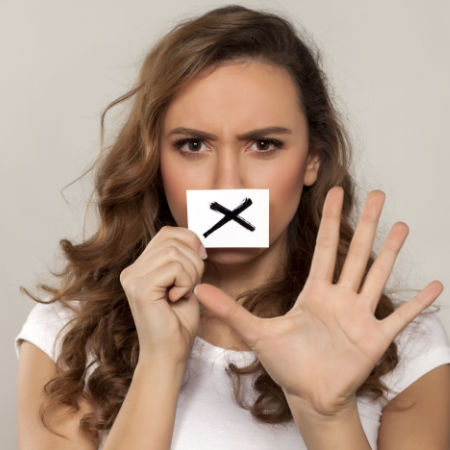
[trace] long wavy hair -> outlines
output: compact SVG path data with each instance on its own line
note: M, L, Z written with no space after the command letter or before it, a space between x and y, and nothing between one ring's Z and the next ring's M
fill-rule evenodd
M56 363L58 374L45 385L46 398L39 411L43 422L49 430L48 414L62 404L78 411L81 399L88 400L95 410L80 418L80 429L98 439L99 434L110 429L127 393L138 358L139 344L135 327L126 296L119 280L120 271L134 262L163 225L177 226L167 205L159 168L159 152L163 116L171 100L183 85L205 70L226 62L254 59L286 69L298 88L299 103L307 118L310 150L320 154L320 168L315 185L305 187L295 215L289 225L287 264L283 274L256 289L242 293L238 298L246 309L261 317L272 317L284 314L292 307L308 276L325 197L330 188L337 185L344 188L344 200L340 226L340 238L334 277L337 281L354 232L351 216L355 201L355 184L350 174L351 152L350 140L339 115L331 100L327 78L322 70L320 53L306 37L302 38L288 20L276 14L233 5L210 11L201 16L182 21L156 43L146 56L134 87L108 105L102 113L100 154L87 172L96 167L94 193L99 215L98 230L78 245L66 239L59 240L67 262L63 271L50 273L62 280L54 287L41 283L38 287L51 294L48 302L34 296L21 286L21 290L39 303L60 302L74 311L73 318L67 323ZM273 424L292 420L292 415L281 389L271 378L257 359L253 364L240 368L231 363L226 369L233 380L233 391L238 404L249 411L258 421ZM387 388L379 378L395 368L398 362L397 346L393 341L356 394L368 394L375 399L384 395ZM104 115L114 106L129 99L134 99L126 121L112 144L104 149ZM246 404L241 397L240 378L242 374L255 374L254 388L258 395L254 404ZM384 291L374 314L380 320L393 312L395 303ZM372 253L365 272L365 277L376 256ZM76 309L72 300L79 301Z

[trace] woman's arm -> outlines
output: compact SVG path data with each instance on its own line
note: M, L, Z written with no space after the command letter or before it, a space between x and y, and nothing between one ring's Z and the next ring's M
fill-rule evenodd
M450 446L450 363L432 370L420 378L390 401L383 410L379 431L378 442L378 450L407 450L423 449L432 450L448 450Z
M17 422L18 450L95 450L98 445L80 431L79 422L82 416L93 410L85 401L81 402L79 411L71 414L67 409L62 408L51 415L50 425L57 432L64 435L66 439L56 435L43 426L39 413L39 408L44 398L43 387L48 381L56 376L56 365L52 359L35 345L27 341L23 341L20 347L17 387Z
M135 370L129 390L104 445L103 450L116 450L128 448L135 450L169 450L171 445L178 396L185 370L185 366L178 366L166 360L160 360L148 365L138 365Z
M150 366L138 365L135 372L127 394L103 447L104 450L112 450L128 448L135 450L170 450L178 395L184 374L184 367L178 366L167 361L156 361ZM32 343L25 341L21 344L19 363L17 391L17 418L18 448L30 450L94 450L99 446L79 430L79 422L82 416L93 410L91 406L82 401L79 412L71 413L66 409L57 410L52 416L50 424L54 430L67 438L59 437L44 427L39 416L39 407L44 399L43 386L56 375L56 365L47 355Z

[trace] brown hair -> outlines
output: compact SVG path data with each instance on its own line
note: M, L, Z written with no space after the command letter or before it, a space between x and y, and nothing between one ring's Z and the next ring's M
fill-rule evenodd
M252 58L287 69L298 88L299 102L307 118L311 151L319 152L321 162L317 181L314 185L304 188L297 212L289 226L289 240L286 269L282 276L240 296L246 309L261 317L272 317L283 314L292 307L308 276L325 197L330 188L337 185L345 189L335 276L337 282L353 233L350 214L354 205L354 182L350 174L350 142L340 118L332 103L326 78L320 67L320 55L311 42L308 46L299 37L292 24L278 15L234 5L210 11L199 17L179 23L153 47L145 59L135 87L109 104L101 115L101 153L88 172L97 165L95 184L100 223L97 232L77 245L63 238L60 245L68 262L62 272L52 274L63 279L56 289L44 283L37 286L53 295L48 303L60 302L77 312L68 324L57 363L58 375L45 386L47 398L41 409L41 418L47 427L46 415L59 404L69 405L76 411L81 397L94 404L95 412L84 415L80 423L81 429L98 437L98 432L110 429L125 397L138 359L139 347L136 331L126 297L119 280L120 271L135 261L161 227L165 225L176 226L165 199L159 168L160 133L165 110L176 92L187 82L204 70L226 62ZM226 370L233 375L233 384L236 401L259 421L267 423L281 423L293 418L280 387L270 377L258 361L247 368L239 368L232 364ZM377 399L386 389L379 378L396 367L398 360L396 345L393 341L357 394L367 393ZM108 109L134 96L134 101L126 122L107 152L103 151L104 119ZM259 373L253 385L259 396L253 405L245 405L240 397L240 374ZM374 315L381 320L394 310L393 301L383 293ZM92 373L84 385L87 371L93 363ZM21 287L34 301L44 302ZM80 308L74 308L71 300L78 300ZM374 259L372 251L366 274ZM92 359L89 364L87 353L91 353Z

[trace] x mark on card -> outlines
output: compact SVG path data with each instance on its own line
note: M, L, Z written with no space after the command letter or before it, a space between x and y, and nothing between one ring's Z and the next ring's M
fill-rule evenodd
M220 220L213 226L202 234L205 238L218 229L230 221L233 220L240 224L242 226L250 231L254 231L255 227L250 223L238 215L242 212L249 207L254 202L249 198L245 198L243 202L237 207L233 210L229 210L229 209L221 205L217 202L210 203L210 209L223 213L224 217Z

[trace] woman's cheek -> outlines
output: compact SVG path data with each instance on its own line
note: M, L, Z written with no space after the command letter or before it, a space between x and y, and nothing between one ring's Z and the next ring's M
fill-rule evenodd
M163 174L164 184L164 188L168 205L174 219L178 226L187 228L187 209L186 190L193 189L207 189L206 176L197 170L190 169L187 164L170 164L170 172Z
M178 226L183 227L187 227L186 197L185 192L185 186L181 182L182 178L178 177L177 173L171 172L169 176L164 176L164 189L167 202L171 213Z
M269 188L269 199L270 197L269 212L270 217L269 226L269 236L271 241L277 238L287 227L294 216L301 198L303 183L301 182L302 178L297 173L289 176L288 172L285 177L278 177L277 181L272 183Z

